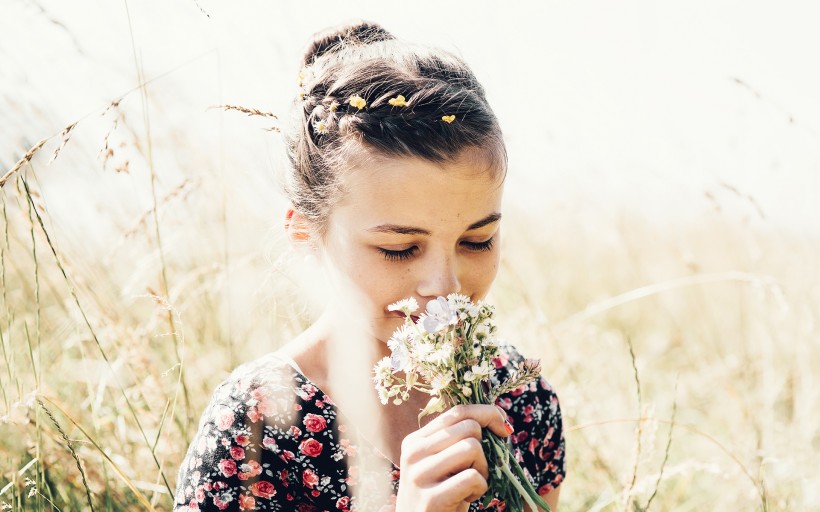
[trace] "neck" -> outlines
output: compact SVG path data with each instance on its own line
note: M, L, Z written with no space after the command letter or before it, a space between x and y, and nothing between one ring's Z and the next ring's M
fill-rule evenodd
M305 331L279 350L290 357L299 365L308 378L324 389L334 387L333 382L364 376L370 378L374 364L382 358L390 355L390 350L385 343L376 339L369 325L355 320L348 314L329 308Z

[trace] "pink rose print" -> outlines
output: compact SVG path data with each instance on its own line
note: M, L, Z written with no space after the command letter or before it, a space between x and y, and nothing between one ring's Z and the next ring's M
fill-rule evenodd
M342 438L339 443L344 453L349 456L356 456L356 446L352 445L349 439Z
M258 462L254 460L250 460L240 466L240 472L237 477L241 480L246 480L253 477L258 476L262 471L262 467Z
M323 447L322 443L312 438L308 438L303 440L300 444L299 449L302 453L311 457L315 457L319 455L322 451Z
M347 511L349 511L350 498L346 496L337 500L336 504L336 508L346 512Z
M250 489L253 495L262 498L269 499L276 494L276 490L271 482L261 480L251 485Z
M222 459L218 464L219 469L225 477L230 477L236 474L237 470L236 464L233 460L229 459Z
M277 446L276 440L274 438L268 437L264 437L262 442L262 446L267 449L270 450L274 450Z
M225 501L224 501L219 497L221 496L214 496L213 500L215 505L216 505L219 510L226 510L229 505L230 501L231 500Z
M238 445L244 447L248 445L250 441L248 436L243 434L239 434L235 436L235 439Z
M252 510L256 508L256 505L254 497L245 495L239 495L239 506L240 510Z
M307 430L311 432L319 432L325 429L327 425L325 418L322 416L311 413L308 413L304 419L303 422Z
M308 487L315 487L319 480L318 474L317 476L313 471L309 469L305 469L302 476L302 480L304 485Z
M232 458L236 460L240 460L244 458L245 456L245 452L243 448L238 446L235 446L230 448L230 454Z
M222 431L226 430L231 427L235 419L234 413L228 409L224 409L219 415L217 419L217 428Z

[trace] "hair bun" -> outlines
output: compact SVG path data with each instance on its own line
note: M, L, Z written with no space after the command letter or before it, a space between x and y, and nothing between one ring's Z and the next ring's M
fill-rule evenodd
M308 47L303 58L303 65L308 65L324 55L332 53L345 46L351 44L366 45L375 42L396 39L393 35L378 24L372 22L358 21L341 25L316 33L313 40Z

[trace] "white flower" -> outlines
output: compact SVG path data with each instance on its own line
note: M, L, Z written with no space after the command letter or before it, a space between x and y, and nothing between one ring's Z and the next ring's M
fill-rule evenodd
M475 365L471 367L472 372L477 378L481 378L489 376L492 370L486 361L482 361L479 365Z
M418 310L419 306L415 298L412 297L400 300L388 306L388 311L400 311L406 315L404 316L410 316L414 312Z
M385 357L379 360L375 366L375 371L376 375L383 375L389 371L390 365L390 357Z
M482 341L488 337L490 333L490 327L486 323L482 323L475 326L473 330L473 334L476 340Z
M457 311L450 305L446 299L442 297L438 297L437 299L429 301L426 309L427 315L423 321L423 327L429 333L435 333L448 326L457 323L458 319Z
M379 361L374 367L374 381L379 387L388 386L392 383L392 364L391 357L387 356Z
M427 342L421 339L418 343L414 344L413 349L413 356L416 360L421 361L428 361L429 356L435 349L434 344Z
M488 336L481 344L485 347L492 348L496 348L500 346L500 341L496 338L492 336Z
M463 380L467 382L471 382L475 380L476 376L475 375L472 371L469 370L465 372L463 376Z
M432 389L430 393L438 394L452 382L454 378L452 372L448 371L449 372L436 374L433 378L431 382Z
M394 373L398 371L407 372L411 367L411 357L408 348L408 344L412 342L411 330L404 326L395 332L388 341L388 346L391 350L391 368Z
M462 388L462 392L464 396L469 397L472 395L472 389L468 386L463 386Z
M459 308L467 306L471 304L470 298L465 295L456 293L452 293L447 296L447 300L449 304L456 308Z
M429 354L426 359L427 362L438 365L444 365L448 364L453 354L453 347L450 345L444 345Z

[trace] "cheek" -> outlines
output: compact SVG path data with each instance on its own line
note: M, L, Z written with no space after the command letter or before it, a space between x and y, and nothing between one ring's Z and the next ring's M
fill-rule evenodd
M496 249L471 261L462 280L462 288L474 299L483 299L488 293L495 279L499 269L500 263L500 251Z
M373 309L381 311L389 304L413 294L412 277L412 265L387 261L366 251L356 251L355 255L351 253L342 261L336 259L336 270L347 278L348 285L354 287L370 301Z

